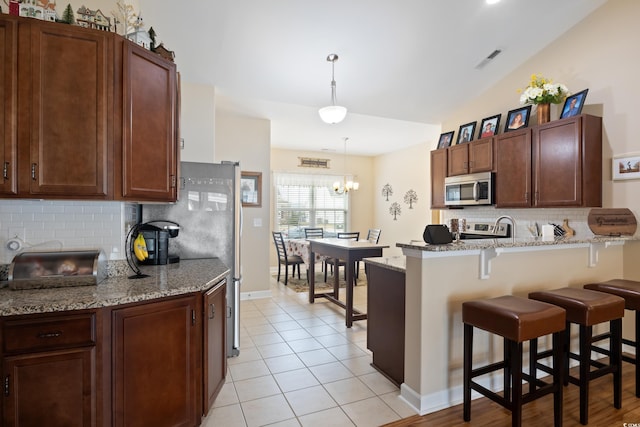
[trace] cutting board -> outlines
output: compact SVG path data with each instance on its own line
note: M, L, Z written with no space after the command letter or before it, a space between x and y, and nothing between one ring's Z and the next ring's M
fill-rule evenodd
M637 222L633 213L628 208L613 208L609 209L603 208L595 208L590 210L588 217L588 225L591 231L596 235L612 236L627 235L631 235L635 234L637 226Z

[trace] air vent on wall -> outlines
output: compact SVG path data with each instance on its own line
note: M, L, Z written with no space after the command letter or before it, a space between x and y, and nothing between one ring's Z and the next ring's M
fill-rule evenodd
M484 59L474 68L479 69L481 69L482 68L501 53L501 49L496 49L491 53Z
M330 159L311 158L303 157L299 157L300 162L298 167L317 168L324 168L328 169L329 165Z

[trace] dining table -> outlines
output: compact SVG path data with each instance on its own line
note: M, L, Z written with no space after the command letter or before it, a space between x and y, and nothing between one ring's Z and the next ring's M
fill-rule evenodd
M383 249L390 246L371 242L366 240L357 241L353 240L333 238L309 239L309 259L315 259L316 256L329 257L335 260L334 272L334 284L332 292L315 293L315 263L308 264L309 278L309 302L314 303L316 298L325 298L346 310L345 323L347 328L351 328L354 321L367 319L367 314L353 308L353 302L355 267L355 263L365 258L382 256ZM346 279L345 288L345 303L339 299L339 276L337 268L338 260L343 260L345 264Z

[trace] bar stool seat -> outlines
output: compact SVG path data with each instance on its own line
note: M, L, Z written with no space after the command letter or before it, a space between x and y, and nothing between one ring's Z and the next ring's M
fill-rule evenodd
M610 373L613 377L614 399L614 407L619 409L621 405L621 326L624 313L624 300L617 296L591 290L576 288L563 288L554 290L533 292L529 294L529 298L559 306L566 310L566 330L564 360L565 386L569 382L580 386L580 422L586 425L588 421L588 399L589 381ZM580 345L579 354L571 353L570 348L570 336L571 322L579 326L579 337ZM610 333L593 337L593 326L605 322L610 322ZM579 378L573 377L569 374L569 359L579 360ZM610 356L608 365L596 360L590 360L592 351ZM602 349L593 344L609 337L609 350ZM537 349L533 348L535 367L545 370L543 366L537 364L538 359L544 357L544 354L536 354ZM597 368L591 371L592 366Z
M464 394L463 415L465 421L470 421L471 399L471 389L479 392L512 412L512 426L521 426L522 405L550 393L554 394L554 425L558 427L562 425L562 353L566 315L565 310L553 305L516 296L502 296L496 298L477 300L464 302L462 306L462 318L464 325L464 379L463 390ZM553 383L546 383L522 373L522 362L523 342L538 338L549 334L553 334ZM482 329L504 338L504 357L503 361L472 369L473 339L473 327ZM504 373L504 388L502 396L473 381L473 378L501 369ZM534 381L539 388L526 394L522 393L522 383L523 379L529 382Z
M625 309L635 312L635 339L633 340L622 338L622 343L635 349L635 356L630 356L623 353L622 360L635 365L635 373L636 397L640 397L640 353L638 344L640 340L640 282L626 279L613 279L608 281L586 284L583 288L616 295L624 299L625 303Z

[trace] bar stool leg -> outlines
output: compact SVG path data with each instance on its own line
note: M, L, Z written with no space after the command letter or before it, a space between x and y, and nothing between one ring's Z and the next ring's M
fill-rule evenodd
M512 356L511 351L510 340L503 338L503 359L504 363L503 374L503 394L506 401L509 402L511 401L511 365L510 361Z
M529 370L529 374L531 378L529 382L529 393L533 393L536 389L537 367L536 368L537 362L537 346L538 338L533 338L535 339L530 340L530 349Z
M579 338L580 351L579 360L580 365L579 369L580 375L579 381L580 393L580 420L581 424L586 425L588 424L589 379L590 365L591 340L592 334L592 326L580 325Z
M636 309L635 314L635 375L636 393L636 397L640 397L640 336L640 314Z
M512 420L512 427L521 427L522 413L522 356L523 344L513 341L509 341L511 361L510 359L510 364L512 383L512 398L511 402Z
M614 391L614 406L617 410L621 408L622 382L621 383L622 375L621 341L622 337L622 319L615 319L610 322L610 365L615 366L615 372L613 373Z
M464 344L463 365L464 363L463 372L463 418L466 422L470 421L471 399L471 381L472 359L473 337L473 326L465 323L464 326Z
M554 427L561 427L563 420L563 395L564 367L563 358L566 353L564 352L565 340L565 332L563 331L552 334L552 340L553 350L552 354L553 370L553 380L554 390L553 394L554 398Z
M565 336L563 352L563 373L564 371L563 378L563 385L568 387L569 381L569 369L570 359L569 355L571 348L571 323L567 322L565 329Z

